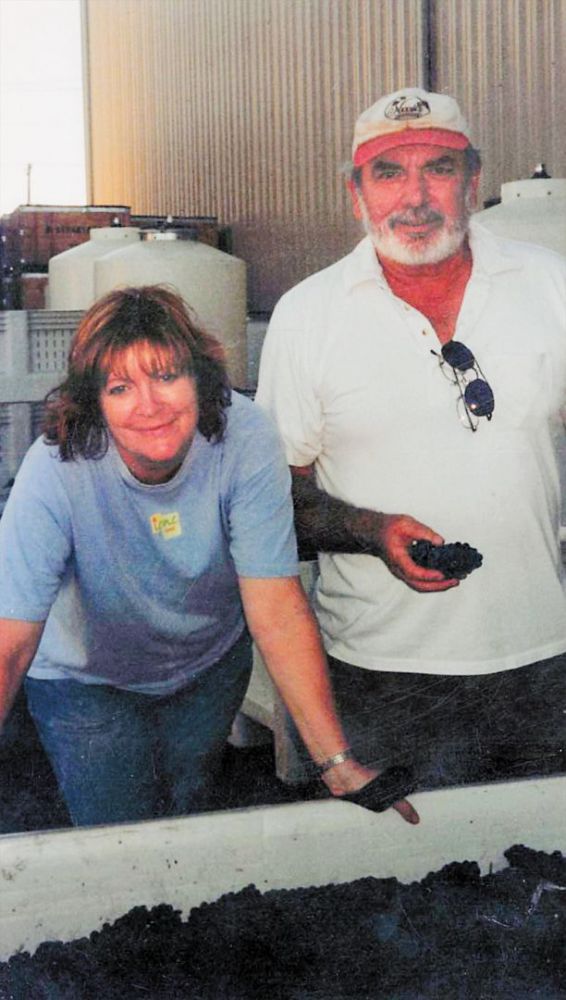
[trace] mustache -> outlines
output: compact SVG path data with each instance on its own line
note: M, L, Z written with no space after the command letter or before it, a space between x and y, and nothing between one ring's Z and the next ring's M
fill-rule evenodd
M388 220L389 227L393 229L398 225L418 225L434 223L444 223L444 216L437 212L432 211L426 208L416 208L414 209L409 209L402 213L396 215L392 215Z

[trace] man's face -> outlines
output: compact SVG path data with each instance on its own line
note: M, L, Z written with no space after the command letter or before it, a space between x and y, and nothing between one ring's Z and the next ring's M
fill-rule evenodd
M464 151L437 146L417 144L391 148L362 166L359 187L351 187L354 215L362 221L379 255L401 263L412 265L435 263L455 253L464 240L471 211L474 207L479 175L466 176Z

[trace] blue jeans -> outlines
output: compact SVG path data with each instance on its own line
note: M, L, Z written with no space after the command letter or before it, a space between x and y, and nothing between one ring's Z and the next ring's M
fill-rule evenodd
M224 747L235 716L245 695L251 671L251 640L245 633L220 660L177 692L167 696L149 696L102 685L90 685L70 680L39 680L28 678L25 683L28 706L66 802L73 824L79 826L133 821L187 813L212 806Z

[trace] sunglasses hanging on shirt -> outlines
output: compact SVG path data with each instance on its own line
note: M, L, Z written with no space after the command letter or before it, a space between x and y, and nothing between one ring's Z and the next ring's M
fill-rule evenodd
M494 410L494 397L493 392L473 354L466 345L457 341L448 341L441 349L440 355L435 351L430 351L438 358L440 367L447 378L458 388L459 394L458 407L462 420L472 431L476 432L479 422L478 418L485 417L490 421Z

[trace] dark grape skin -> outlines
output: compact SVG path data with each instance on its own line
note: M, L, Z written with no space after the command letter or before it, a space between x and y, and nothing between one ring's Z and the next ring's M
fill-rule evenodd
M467 543L457 542L440 545L435 545L424 539L414 540L410 548L410 555L414 562L425 568L440 570L447 579L463 579L471 572L482 565L483 557L478 551Z

